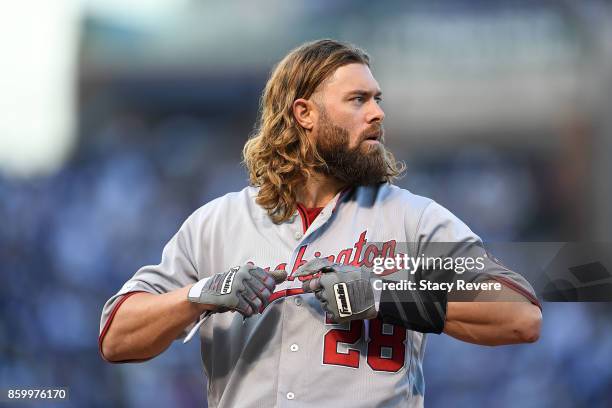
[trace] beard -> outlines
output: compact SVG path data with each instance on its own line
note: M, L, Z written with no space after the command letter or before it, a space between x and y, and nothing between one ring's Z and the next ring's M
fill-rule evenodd
M321 117L321 125L316 144L317 151L326 164L321 170L323 174L334 177L348 186L373 185L387 181L389 177L386 155L386 150L383 145L384 130L381 123L373 125L359 135L357 147L349 148L350 139L348 130L331 122L324 111ZM364 141L370 136L379 136L379 143L373 145Z

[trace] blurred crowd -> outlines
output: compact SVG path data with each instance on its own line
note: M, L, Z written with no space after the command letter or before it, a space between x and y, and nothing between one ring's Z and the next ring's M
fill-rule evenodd
M163 246L188 215L211 198L246 186L246 174L240 163L240 145L248 135L237 135L196 117L175 116L153 123L135 115L115 118L90 137L84 138L68 164L54 175L21 180L0 176L0 254L3 283L0 287L0 387L69 386L70 402L59 406L97 407L108 406L203 406L206 395L197 341L187 345L176 344L160 357L139 365L113 365L103 362L96 349L101 306L141 265L158 263ZM542 336L537 344L491 348L466 344L444 336L430 336L425 359L426 399L427 406L573 407L577 406L604 407L612 403L612 326L606 305L545 303ZM468 146L450 156L412 157L397 146L398 157L407 161L409 172L398 184L435 199L463 218L485 240L529 241L545 237L554 238L555 226L562 220L538 216L548 211L555 215L554 206L546 200L535 164L492 148Z

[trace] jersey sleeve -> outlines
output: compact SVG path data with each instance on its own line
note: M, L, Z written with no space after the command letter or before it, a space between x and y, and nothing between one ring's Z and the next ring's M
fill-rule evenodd
M464 223L442 206L432 201L425 206L415 225L412 213L405 220L406 234L409 240L408 247L411 256L422 262L408 276L416 289L397 291L382 288L378 305L378 313L384 322L399 325L419 332L440 334L444 328L448 302L481 300L498 301L528 300L541 308L531 285L519 274L503 266L487 253L481 239L467 227ZM475 283L496 280L512 290L491 292L475 291L447 291L446 287L463 282ZM521 295L516 296L515 291ZM420 286L425 282L425 287Z
M160 263L156 265L149 265L141 267L121 288L118 292L111 297L104 305L100 322L99 343L101 351L102 340L108 330L117 311L123 302L131 295L138 292L145 292L153 294L162 294L178 289L198 281L198 271L197 266L192 255L194 242L197 242L196 227L193 216L185 221L179 230L164 247ZM188 326L178 338L186 336L189 331Z
M467 225L445 208L437 203L432 201L423 211L419 221L413 241L413 249L415 254L421 254L455 258L464 257L478 258L482 260L483 267L479 269L473 269L470 273L466 273L465 276L457 275L456 279L460 277L466 281L479 282L490 280L497 281L518 293L532 303L541 308L541 305L532 286L523 276L500 263L494 256L487 251L480 237L472 231Z

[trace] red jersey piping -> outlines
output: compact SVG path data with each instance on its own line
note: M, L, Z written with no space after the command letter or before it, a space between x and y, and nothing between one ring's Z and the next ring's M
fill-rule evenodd
M128 298L137 293L149 293L144 291L135 291L124 294L117 302L113 308L109 317L107 320L103 329L99 336L98 343L99 348L99 352L102 358L107 362L115 364L117 363L136 362L140 362L150 360L148 359L138 360L134 360L112 361L107 359L104 355L102 351L102 343L105 337L116 314L120 307Z

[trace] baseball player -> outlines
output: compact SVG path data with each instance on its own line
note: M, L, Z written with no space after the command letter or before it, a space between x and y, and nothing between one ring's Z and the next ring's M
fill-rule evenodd
M481 241L463 222L437 203L391 184L403 169L384 145L382 91L371 73L369 55L354 46L331 40L320 40L297 47L275 66L263 93L257 131L246 143L243 154L252 185L211 201L194 212L165 246L159 265L142 267L103 307L99 341L102 357L111 362L135 362L150 359L164 351L173 340L183 338L195 327L199 327L203 365L208 379L207 396L210 407L292 407L335 406L368 407L423 406L424 400L423 358L427 333L444 333L468 342L489 345L534 342L538 338L541 319L540 306L530 285L519 275L485 255L484 268L468 278L471 283L498 283L504 302L454 302L446 290L416 290L403 297L391 289L374 290L373 281L390 281L400 273L391 268L374 277L370 269L380 258L431 253L433 243L450 243L447 256L466 244L480 247Z

